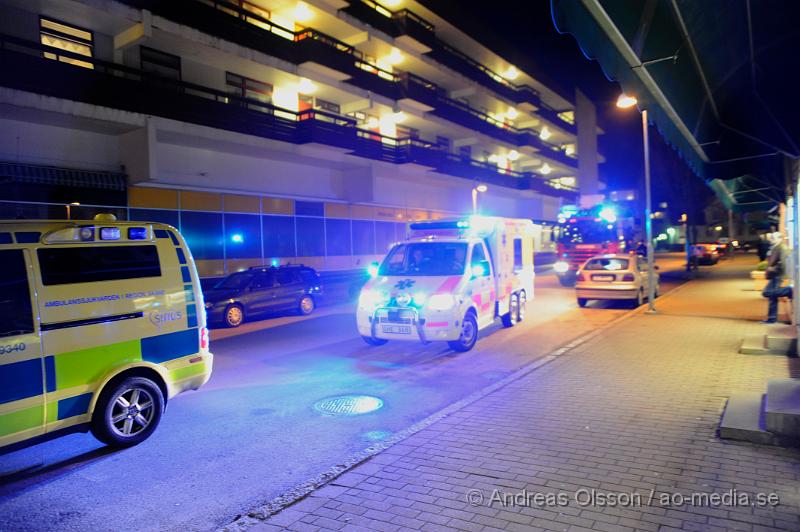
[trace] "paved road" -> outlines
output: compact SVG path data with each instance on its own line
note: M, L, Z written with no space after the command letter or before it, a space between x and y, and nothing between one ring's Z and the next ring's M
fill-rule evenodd
M583 310L576 307L573 290L560 287L552 274L537 277L535 299L529 302L529 319L513 329L490 328L470 353L456 354L442 344L391 343L374 349L365 345L355 333L352 304L333 305L308 318L285 317L261 321L234 332L213 331L212 348L216 355L215 371L206 388L173 399L157 434L136 448L111 453L88 435L74 435L0 457L0 469L29 468L24 472L0 481L0 530L30 530L209 529L229 523L239 513L267 501L368 447L506 375L574 338L623 314L628 309L618 304L593 304ZM369 414L350 417L322 416L312 406L325 397L351 393L375 395L385 401L382 409ZM680 282L669 273L680 269L679 254L660 258L663 293Z

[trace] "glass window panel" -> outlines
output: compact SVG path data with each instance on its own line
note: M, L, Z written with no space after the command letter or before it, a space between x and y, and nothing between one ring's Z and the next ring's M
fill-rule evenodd
M309 257L324 256L325 252L324 245L324 220L321 218L309 218L296 216L297 234L297 248L298 256L303 257Z
M324 216L324 205L322 202L300 201L295 201L295 214L303 216Z
M294 218L289 216L263 216L262 221L264 245L265 258L295 257L295 229Z
M261 258L261 225L258 215L225 213L224 217L226 237L226 257L236 259L257 258Z
M148 221L165 223L177 228L179 227L179 215L178 211L155 209L132 209L129 210L130 221Z
M374 222L370 221L353 220L352 224L353 242L353 255L370 255L375 254L375 245Z
M346 256L351 255L351 243L350 220L340 219L326 219L326 252L328 256Z
M34 332L32 308L27 273L27 269L22 250L1 250L0 255L0 291L3 295L0 299L0 337L15 336Z
M181 231L188 244L194 258L200 260L223 260L223 244L224 238L222 228L222 214L202 212L181 211Z
M387 222L375 221L376 245L376 254L383 254L387 252L392 244L396 241L394 222Z

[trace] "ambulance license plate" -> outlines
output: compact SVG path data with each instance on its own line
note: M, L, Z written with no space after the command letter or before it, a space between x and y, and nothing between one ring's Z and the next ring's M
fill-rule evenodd
M592 280L595 281L614 281L615 277L614 275L592 275Z
M395 334L411 334L411 327L402 325L382 325L382 332L386 333Z

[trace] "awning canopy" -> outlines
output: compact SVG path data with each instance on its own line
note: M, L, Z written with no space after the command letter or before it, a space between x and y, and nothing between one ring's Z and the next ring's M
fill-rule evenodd
M664 137L681 155L698 176L709 182L747 176L741 183L765 182L780 192L778 199L783 200L787 173L785 159L800 156L800 107L795 80L800 72L800 56L794 48L800 40L800 3L789 0L641 0L550 0L557 30L573 34L586 56L598 60L608 78L619 82L626 94L634 95Z
M728 180L714 179L709 184L726 208L739 212L767 211L782 201L783 191L777 189L770 183L754 175L745 175L737 178Z

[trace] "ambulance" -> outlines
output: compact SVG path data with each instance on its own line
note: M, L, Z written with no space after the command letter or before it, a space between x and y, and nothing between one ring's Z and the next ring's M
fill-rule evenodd
M119 222L111 215L100 215L91 221L0 221L0 453L73 432L90 430L101 442L120 447L135 445L151 435L161 420L167 401L183 391L200 388L209 379L214 358L209 350L203 299L196 270L188 246L175 228L159 223Z
M504 326L511 327L525 318L527 300L533 297L534 278L533 255L533 223L529 220L473 216L469 218L414 222L409 225L409 237L404 241L394 244L382 262L371 265L371 277L360 293L357 310L357 325L359 333L368 345L381 345L390 340L445 341L456 351L468 351L475 345L479 332L501 318Z

